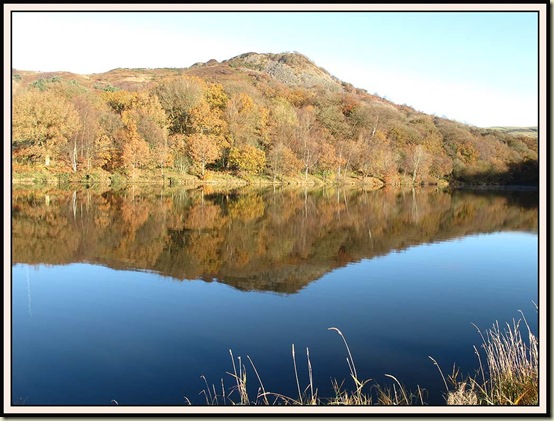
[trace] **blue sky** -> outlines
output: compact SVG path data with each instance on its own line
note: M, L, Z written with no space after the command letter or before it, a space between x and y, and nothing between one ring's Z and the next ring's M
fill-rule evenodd
M118 67L187 67L197 62L211 59L224 60L245 52L273 52L298 51L340 79L401 104L407 104L421 111L484 127L498 125L528 126L537 124L538 73L538 32L537 13L531 12L356 12L124 12L92 13L17 12L12 15L12 67L17 69L47 71L64 70L82 74L99 73Z

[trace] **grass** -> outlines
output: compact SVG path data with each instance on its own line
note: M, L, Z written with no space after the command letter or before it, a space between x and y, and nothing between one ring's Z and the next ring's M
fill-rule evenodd
M132 184L150 184L175 186L192 185L218 185L241 186L251 185L258 186L285 185L295 186L360 185L366 188L377 189L382 187L382 183L375 179L369 177L364 179L350 175L344 175L339 179L330 176L324 177L320 174L309 174L307 180L303 174L279 177L275 181L272 176L265 174L238 174L234 172L206 170L203 176L195 172L183 172L173 169L165 169L162 173L161 169L144 169L136 170L133 176L118 171L110 172L100 169L93 169L89 171L81 168L75 173L68 167L53 165L49 168L42 165L23 164L18 162L12 162L12 184L27 184L46 185L75 183L98 184L103 184L115 187Z
M395 381L391 387L384 388L376 384L370 385L371 379L360 379L349 346L343 334L339 329L333 327L328 329L337 332L342 338L348 354L347 361L353 385L350 389L344 388L344 381L340 383L336 380L331 381L335 396L327 398L320 397L313 381L312 368L308 347L306 351L308 378L308 386L301 387L299 380L295 348L292 344L292 355L297 391L297 396L293 397L266 390L259 374L251 358L247 356L248 362L255 376L256 392L251 396L248 388L251 384L250 377L247 373L247 368L240 356L235 358L230 349L233 371L227 373L233 380L233 385L227 389L222 378L220 387L213 385L209 386L206 378L202 376L206 387L201 393L205 398L206 405L403 405L424 404L423 397L423 392L418 386L418 394L410 393L393 375L385 375Z
M539 358L537 337L533 334L523 314L521 319L505 326L504 330L500 329L498 322L483 334L476 326L483 340L484 365L479 351L474 347L480 367L476 377L458 380L458 374L455 369L449 377L455 388L447 393L447 403L454 405L466 404L485 405L538 405L538 364ZM527 330L528 340L524 341L521 327L522 319Z
M473 377L462 378L458 369L454 366L452 373L445 377L438 363L433 358L429 357L437 367L445 385L445 405L538 405L538 339L532 332L522 312L522 318L501 330L498 322L483 333L476 327L482 339L482 353L474 346L479 363L479 369ZM328 397L320 397L314 384L309 349L306 349L308 376L308 386L301 387L299 380L295 348L292 344L292 356L298 396L287 396L278 393L267 391L251 358L247 355L247 362L254 376L254 381L247 372L247 366L240 356L236 358L230 350L233 371L227 373L233 380L233 385L227 389L222 378L220 386L208 385L207 379L203 376L206 387L201 393L205 398L205 405L350 405L361 406L378 405L387 406L410 405L426 405L425 399L426 391L418 386L415 392L410 391L395 377L389 374L384 375L392 381L390 385L384 386L360 377L346 339L339 329L333 327L328 329L335 332L342 338L348 355L346 359L352 384L350 388L345 387L345 381L332 380L334 396ZM528 340L524 340L522 332L522 321L526 328ZM255 387L255 392L251 394L251 387Z
M536 138L538 135L538 128L535 126L526 127L504 126L496 126L494 127L490 127L490 129L497 130L514 136L521 135L531 136Z

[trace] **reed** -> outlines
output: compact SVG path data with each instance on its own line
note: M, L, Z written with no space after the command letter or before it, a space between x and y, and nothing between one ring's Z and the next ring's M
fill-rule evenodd
M498 322L483 333L476 327L483 341L481 346L484 358L476 347L473 347L479 362L479 368L474 376L463 378L455 365L451 374L445 376L435 358L429 357L438 369L446 388L445 405L538 405L538 339L532 332L522 312L522 318L501 330ZM334 396L326 398L320 397L314 383L309 351L306 347L306 361L308 373L308 383L304 388L300 385L295 348L292 344L292 357L298 396L293 398L279 393L267 391L251 358L247 356L248 363L255 375L255 393L250 394L246 384L251 385L247 380L247 368L239 355L236 359L230 349L233 371L227 373L233 380L233 386L226 388L221 378L221 391L216 390L215 385L209 386L206 378L202 375L206 388L200 393L205 395L206 405L357 405L361 406L378 405L426 405L425 398L427 392L418 385L415 392L410 391L393 374L384 375L393 381L390 385L384 386L360 377L346 339L339 329L331 326L330 331L335 331L343 340L347 353L346 359L352 384L350 388L345 387L345 381L332 380ZM522 332L522 321L526 328L528 339L524 340Z
M385 374L396 382L390 387L382 387L374 383L368 390L364 390L372 379L360 379L351 352L345 337L339 329L333 327L328 329L338 333L343 340L348 355L346 359L354 389L344 389L344 382L339 383L336 379L332 380L333 389L335 396L328 398L322 398L318 396L318 390L314 384L312 366L308 347L306 350L306 361L308 373L308 383L305 387L301 387L299 379L295 348L292 344L292 357L298 396L293 398L279 393L266 391L257 369L251 358L247 356L248 361L256 377L257 382L255 394L250 395L247 385L247 369L240 356L235 358L230 349L233 371L227 373L233 380L233 386L226 388L221 378L221 389L219 393L214 384L209 386L206 378L202 376L206 387L201 393L205 398L206 405L411 405L416 404L416 395L408 391L394 376ZM418 394L421 404L424 404L422 390L418 387Z
M447 392L447 404L456 405L474 404L479 405L538 405L539 382L538 369L539 354L538 349L538 339L532 332L524 315L520 311L522 318L516 321L515 319L502 330L497 321L492 327L483 333L475 326L483 341L482 348L485 364L478 349L473 347L479 361L479 370L474 377L458 380L459 372L454 369L453 374L449 376L450 381L454 386L453 390ZM523 337L522 321L526 329L527 341Z

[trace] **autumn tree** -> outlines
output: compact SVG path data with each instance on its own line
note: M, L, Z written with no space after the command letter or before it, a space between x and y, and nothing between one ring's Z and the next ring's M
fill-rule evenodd
M229 139L232 146L239 146L246 145L257 146L262 144L262 130L265 123L265 115L259 105L255 103L253 98L247 94L243 93L236 93L231 96L227 108L225 117L228 122Z
M186 172L192 163L190 155L188 153L188 148L187 139L184 135L180 134L173 134L168 137L168 149L170 157L172 163L174 168L182 172Z
M210 83L207 88L205 95L206 100L212 109L217 109L223 112L227 109L229 100L229 96L225 91L223 85L219 83Z
M341 96L333 93L326 93L319 96L317 102L317 106L313 109L318 121L322 126L328 130L332 137L336 139L343 138L352 138L351 128L344 113L348 108L343 104Z
M70 102L57 94L49 91L42 92L35 89L20 91L13 99L12 124L12 145L16 148L26 148L31 156L43 159L46 166L50 166L53 158L57 156L60 150L77 131L80 125L79 116L74 107Z
M340 178L343 173L348 171L349 168L352 164L356 158L357 149L356 142L348 139L338 139L335 144L335 152L337 156L337 162L336 160L337 170L336 168L337 176Z
M323 131L316 127L316 119L314 107L308 106L297 111L298 121L298 125L296 131L295 141L293 143L293 148L298 158L302 163L306 182L307 181L308 173L317 163L321 155L320 146L324 140L323 135Z
M121 116L123 112L132 108L136 97L134 93L124 90L120 90L116 91L106 91L101 94L104 100L111 109Z
M169 122L170 134L190 134L189 123L191 112L205 97L206 83L202 80L195 77L181 77L183 76L161 80L151 91L157 96L162 107L166 112ZM219 94L214 87L209 94L215 102L222 99L218 99Z
M274 144L277 145L281 144L289 147L295 136L296 129L298 125L298 117L294 107L286 100L278 97L273 100L270 105L270 113L269 118L270 130L270 134Z
M286 99L289 103L298 108L300 108L309 105L313 105L316 94L315 92L309 89L302 87L297 87L293 88L286 89L280 96Z
M190 111L189 120L189 125L188 134L193 134L202 133L211 136L220 141L223 141L224 134L226 129L226 123L222 118L222 114L216 108L210 107L210 105L204 98Z
M399 111L389 104L374 101L370 103L361 103L351 111L348 117L348 121L352 128L352 138L357 139L361 137L373 139L381 132L381 136L385 135L394 127L402 123L402 117Z
M318 163L318 167L322 172L325 177L335 171L339 165L343 164L337 154L336 149L330 142L323 142L320 146L320 157Z
M257 172L264 167L265 160L265 151L262 149L266 146L268 139L268 121L269 113L267 109L258 103L248 94L244 92L236 92L231 94L224 116L228 130L227 134L228 144L224 151L224 166L228 165L242 171L251 172ZM248 170L244 165L249 160L251 165L247 164Z
M223 110L215 104L210 104L206 96L203 96L201 100L190 110L188 122L187 137L188 153L191 158L200 168L202 176L204 176L206 165L213 163L221 157L223 148L229 145L225 142L226 123L222 116Z
M429 168L429 172L431 176L438 180L442 178L449 178L452 173L453 169L453 160L442 150L441 153L435 156L432 156L432 160Z
M372 153L372 149L368 142L362 138L355 142L352 142L351 147L354 151L352 161L353 169L361 173L364 178L370 175L374 175L374 165Z
M352 129L352 138L356 139L369 137L373 137L379 125L379 115L374 112L373 108L366 104L359 104L357 107L353 108L349 114L349 122Z
M146 142L139 132L137 124L138 114L136 111L123 111L122 119L126 129L121 134L122 148L121 155L122 163L128 174L135 178L138 170L147 164L150 158L150 150Z
M391 143L396 149L400 150L400 149L410 145L415 145L421 143L422 138L421 134L408 124L406 123L398 123L388 131L387 137L391 142Z
M113 138L113 134L122 127L122 123L119 118L110 111L107 106L99 97L88 94L84 94L73 97L71 101L75 108L79 116L80 124L79 130L72 135L68 146L68 153L70 157L73 171L77 171L79 166L89 171L94 168L101 168L110 160L114 151Z
M91 165L95 165L108 171L113 171L121 167L121 143L118 139L124 130L124 125L121 119L121 116L109 109L99 115L99 124L101 128L101 135L95 140L94 149L94 156Z
M452 170L453 176L457 179L464 180L475 172L480 156L475 144L475 139L473 135L456 124L445 120L438 120L435 124L444 139L443 144L443 149L452 160Z
M295 154L289 147L282 143L278 143L273 145L267 155L267 160L268 170L274 181L275 182L277 178L296 174L301 168L302 164Z
M412 176L412 183L415 184L418 176L423 180L427 174L428 170L430 157L423 145L420 144L415 146L410 150L407 158L408 162L408 167L411 172Z
M167 116L160 103L158 98L154 95L149 95L145 93L137 101L135 107L138 113L137 126L137 130L140 135L148 145L150 154L151 161L149 166L160 168L163 176L164 168L171 165L172 161L169 149L168 138L168 125Z
M424 171L419 171L423 178L428 176L436 180L448 176L452 171L452 160L447 154L444 148L444 140L442 135L434 123L433 119L429 116L422 115L418 115L410 121L410 122L415 131L417 131L422 139L420 144L425 152L426 158L424 164L420 169ZM417 157L419 154L416 150L412 150L413 157Z
M400 159L398 151L391 147L388 141L384 140L376 140L370 143L369 154L371 167L368 173L372 176L380 179L388 184L394 184L398 174L399 164L399 159Z
M214 137L204 133L200 132L191 135L187 137L187 147L188 153L192 160L200 167L201 175L205 177L205 169L207 164L214 163L220 156L221 150Z
M160 167L163 175L163 168L169 164L168 125L166 114L161 105L157 96L145 91L131 92L121 90L114 92L105 92L104 97L109 106L120 116L123 126L115 137L123 167L135 175L137 169L145 167Z
M78 113L81 124L79 130L75 132L71 139L69 150L73 172L77 171L77 164L80 160L85 161L86 169L90 169L94 152L95 141L98 136L100 131L98 114L91 102L86 96L79 96L72 101Z
M263 171L265 166L266 158L265 152L258 148L248 144L232 147L230 150L228 159L230 167L240 172L257 174Z

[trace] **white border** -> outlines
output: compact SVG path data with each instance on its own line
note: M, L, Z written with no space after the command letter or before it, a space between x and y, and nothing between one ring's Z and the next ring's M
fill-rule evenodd
M11 219L5 216L4 221L4 400L3 412L8 415L98 414L125 415L140 414L221 415L225 414L292 415L360 415L364 414L385 415L460 414L505 415L546 415L548 398L545 386L548 367L546 363L547 351L546 335L550 333L546 311L548 300L546 293L547 271L547 195L549 191L549 181L547 177L547 87L547 23L547 4L488 4L397 4L178 4L174 5L152 4L4 4L4 147L4 215L11 214L11 149L8 141L10 137L11 83L11 50L11 11L171 11L238 11L450 11L539 11L539 168L540 173L539 204L539 331L541 336L539 341L540 353L540 405L536 407L463 407L441 406L417 407L257 407L143 406L11 406L11 397Z

